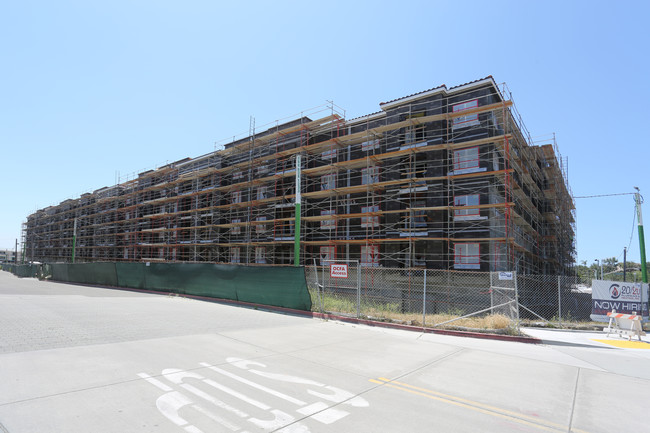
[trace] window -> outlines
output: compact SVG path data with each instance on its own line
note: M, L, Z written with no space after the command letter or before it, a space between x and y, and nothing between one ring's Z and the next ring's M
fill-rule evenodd
M243 178L243 172L240 170L236 171L234 171L232 175L233 180L238 180Z
M267 198L268 197L267 192L267 187L265 186L260 186L257 190L257 200L262 200Z
M329 174L331 175L327 175L321 176L321 190L325 190L334 189L336 186L336 174Z
M265 264L266 262L266 248L264 247L256 247L255 250L255 263L261 264Z
M457 243L454 247L455 260L454 265L454 269L480 269L480 248L478 243Z
M260 165L257 169L257 174L260 175L267 173L269 170L269 166L266 164L262 165Z
M360 266L379 266L379 246L375 245L369 246L361 246L361 261Z
M322 246L321 245L319 254L320 258L320 265L326 265L330 263L331 262L335 261L336 257L336 250L334 246Z
M464 116L455 117L452 122L452 129L462 128L476 125L480 125L477 112L476 114L471 114ZM460 112L478 107L478 100L474 99L466 102L453 105L452 109L454 114Z
M276 162L276 174L282 173L286 173L295 171L296 167L295 166L295 158L291 158L287 159L278 159ZM301 167L304 168L306 159L302 159Z
M238 247L231 247L230 250L230 262L233 263L240 263L240 248Z
M378 139L375 139L371 140L365 141L361 143L362 151L368 151L374 149L379 148L380 140Z
M426 210L422 209L415 209L412 211L413 225L414 227L418 228L427 227L427 217ZM423 201L419 201L414 203L414 207L423 207L427 204Z
M413 260L413 265L416 267L426 267L426 261L424 255L420 254L416 254Z
M267 228L266 224L256 224L256 233L260 234L265 233L266 233L267 229ZM259 217L255 220L258 221L265 221L268 219L265 217Z
M403 143L405 145L411 145L425 140L425 125L420 125L413 124L405 128L405 131ZM422 111L421 112L406 114L404 120L421 118L425 116L426 112ZM426 143L422 143L422 145L426 145Z
M366 216L361 218L361 227L379 227L379 216ZM378 204L373 206L361 207L361 212L364 213L379 212L379 208Z
M236 226L231 228L231 234L240 234L241 232L241 226ZM241 223L241 219L234 219L230 221L233 224Z
M474 194L472 195L463 195L454 197L454 206L479 206L479 194ZM454 209L454 215L455 219L473 219L472 217L480 216L480 212L478 208L470 208L468 209Z
M426 228L426 216L424 211L418 211L414 210L409 214L405 215L402 219L404 227L404 230L409 231L406 235L413 235L412 230L416 228Z
M332 218L333 219L329 219L321 220L321 226L320 224L321 229L335 229L336 227L336 220ZM321 212L321 216L326 216L333 215L337 214L335 210L324 210L322 211Z
M233 191L232 194L232 202L233 204L242 202L242 192L240 191Z
M414 126L407 127L404 138L404 144L410 144L418 142L423 141L425 137L425 129L423 125L412 125Z
M362 169L362 185L377 183L379 182L379 167L374 166Z
M471 147L473 148L462 149L454 151L454 171L466 170L471 171L471 170L479 167L479 156L478 147Z
M335 148L324 152L321 155L322 159L336 159L337 155L337 150L339 150Z

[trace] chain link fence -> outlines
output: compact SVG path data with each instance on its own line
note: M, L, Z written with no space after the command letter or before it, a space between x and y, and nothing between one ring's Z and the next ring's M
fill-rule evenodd
M572 276L528 275L521 275L517 277L519 292L520 313L522 318L528 321L540 321L550 322L562 327L571 324L589 322L592 308L591 295L591 289L580 283L579 278Z
M316 311L360 318L409 324L415 326L437 327L510 333L517 333L520 323L542 322L554 326L565 326L576 323L590 321L591 305L591 294L579 285L576 277L533 275L520 275L510 272L484 272L413 269L397 269L360 266L357 261L345 262L338 261L327 266L307 266L306 271L308 286L312 295L312 305Z

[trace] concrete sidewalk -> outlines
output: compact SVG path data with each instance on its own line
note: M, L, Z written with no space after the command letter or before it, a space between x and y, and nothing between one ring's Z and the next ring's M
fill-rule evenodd
M426 334L321 320L174 297L20 279L0 271L0 430L12 433L37 432L198 432L233 431L337 432L454 431L466 432L541 431L609 432L622 426L637 431L647 431L642 415L650 382L650 351L608 347L583 336L546 330L525 330L545 342L540 345Z

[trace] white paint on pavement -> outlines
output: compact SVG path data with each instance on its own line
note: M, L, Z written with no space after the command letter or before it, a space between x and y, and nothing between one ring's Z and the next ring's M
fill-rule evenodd
M241 377L220 368L206 363L201 363L199 364L221 374L228 377L262 391L274 396L295 404L302 406L306 404L305 402L290 396L274 390Z
M246 433L245 427L253 426L266 432L307 433L311 430L302 421L309 419L327 425L332 424L348 416L350 412L334 407L342 404L354 407L365 407L369 405L366 400L342 389L324 384L310 379L278 372L264 371L268 366L259 362L229 357L223 368L203 362L198 364L210 371L219 374L218 378L208 378L197 372L171 368L162 370L161 375L165 382L142 372L138 376L166 393L157 399L156 406L161 414L188 433L205 433L189 421L198 416L204 422L210 421L231 432ZM255 377L261 380L303 386L305 395L318 398L318 401L307 402L282 392L267 384L260 383ZM262 391L263 399L254 398L225 384L229 382L242 384L254 391ZM287 403L295 406L295 416L274 406L278 403L286 407ZM228 366L243 370L254 377L247 378L229 371ZM203 384L213 388L215 392L198 388L197 384ZM267 416L251 415L256 412L261 411ZM200 399L195 402L191 396Z

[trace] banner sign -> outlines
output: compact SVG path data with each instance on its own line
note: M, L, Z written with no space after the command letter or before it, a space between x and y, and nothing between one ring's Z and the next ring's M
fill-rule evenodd
M608 322L607 313L615 309L617 313L630 314L636 313L641 315L644 322L648 321L648 284L615 281L597 280L592 280L592 310L591 319L597 321Z
M348 265L346 264L331 264L330 267L330 277L337 278L347 278L348 276Z
M513 280L513 273L511 272L499 272L499 280Z

